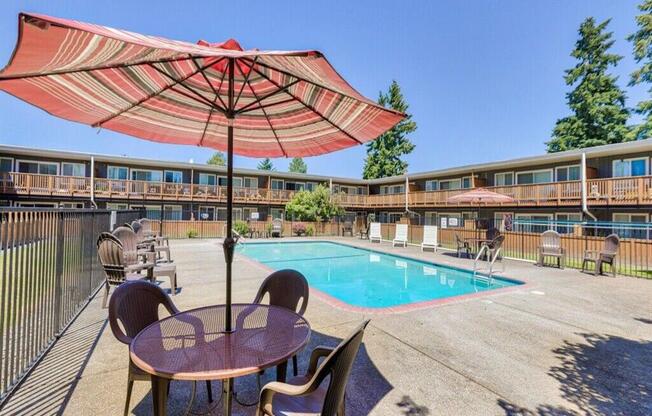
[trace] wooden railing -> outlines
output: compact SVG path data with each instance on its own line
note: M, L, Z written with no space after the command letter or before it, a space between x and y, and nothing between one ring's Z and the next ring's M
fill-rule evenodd
M226 202L227 188L215 185L181 184L95 178L95 197L102 198L145 200L190 201ZM2 173L0 177L0 193L42 196L68 196L91 197L91 178L20 173ZM513 197L514 202L499 204L487 204L493 206L563 206L580 205L582 196L581 181L570 181L553 183L488 187L492 191ZM587 202L591 205L629 205L652 204L652 175L639 177L593 179L587 180ZM333 200L345 208L403 208L405 204L405 194L361 195L339 193L333 195ZM234 200L239 203L266 204L284 204L292 198L294 191L259 188L239 188L234 188ZM450 197L468 191L459 190L421 191L412 191L408 193L408 204L411 208L448 207L469 206L469 204L452 204L447 202Z

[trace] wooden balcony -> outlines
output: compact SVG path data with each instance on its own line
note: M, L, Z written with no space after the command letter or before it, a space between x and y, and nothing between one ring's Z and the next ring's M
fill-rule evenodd
M212 185L182 184L95 178L95 197L99 199L132 200L140 202L147 201L176 201L225 203L227 193L226 187ZM42 196L91 198L91 178L17 173L0 173L0 192L4 194ZM515 198L513 203L481 205L498 207L533 206L551 207L580 206L582 197L581 181L493 187L487 189ZM587 180L587 201L589 205L652 205L652 175L638 177L594 179ZM338 193L333 195L333 200L346 208L375 209L401 209L405 207L405 194L363 195ZM255 204L285 204L294 195L294 191L259 188L234 188L234 201L238 203ZM469 204L452 204L447 202L449 198L468 190L410 191L408 198L409 208L471 207Z

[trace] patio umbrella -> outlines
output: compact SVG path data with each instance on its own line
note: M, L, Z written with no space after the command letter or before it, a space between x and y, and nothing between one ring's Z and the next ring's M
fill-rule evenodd
M319 51L275 51L243 50L233 38L220 44L200 41L196 44L171 40L75 21L34 14L20 14L18 42L10 62L0 73L0 89L61 118L157 142L203 146L227 152L227 234L223 244L226 263L226 330L231 332L231 268L235 243L232 237L233 153L254 157L289 157L318 155L361 144L376 138L401 120L405 114L386 109L362 96L340 76Z
M477 188L448 198L446 202L451 204L462 203L471 204L475 203L479 204L484 203L491 203L495 204L504 203L509 203L514 202L513 198L509 196L491 191L484 188Z

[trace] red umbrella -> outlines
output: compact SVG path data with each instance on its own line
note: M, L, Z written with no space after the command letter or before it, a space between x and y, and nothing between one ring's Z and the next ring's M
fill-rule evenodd
M509 203L514 202L514 199L510 196L490 191L484 188L475 188L475 189L447 198L447 203L455 204L458 203L475 203L479 204L484 203L486 204L491 203L497 204L498 203Z
M227 235L224 242L226 265L226 315L227 331L231 331L231 268L234 246L232 235L232 197L233 153L255 157L286 157L319 155L373 140L400 121L404 115L378 105L362 96L347 83L319 51L273 51L243 50L235 39L213 45L202 40L196 44L164 39L96 25L35 14L20 14L18 43L9 64L0 74L0 89L61 118L111 130L158 142L203 146L227 151Z

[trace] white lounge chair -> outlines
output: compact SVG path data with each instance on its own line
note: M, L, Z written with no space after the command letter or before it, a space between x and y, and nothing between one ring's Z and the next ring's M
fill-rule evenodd
M381 224L379 223L370 223L369 234L369 238L370 242L372 242L376 241L380 243L382 238L381 233Z
M421 246L422 252L426 248L432 248L436 253L438 243L437 226L425 225L423 232L423 240Z
M394 247L398 244L399 244L405 247L407 246L408 230L408 225L406 224L396 224L395 238L394 238L392 242Z

